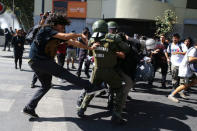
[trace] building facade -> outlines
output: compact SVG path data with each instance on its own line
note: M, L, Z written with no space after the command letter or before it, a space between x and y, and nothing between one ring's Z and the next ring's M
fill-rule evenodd
M86 0L45 0L45 11L52 10L54 5L54 1L71 1L86 2L86 17L80 18L74 17L76 18L71 17L72 25L68 27L68 31L72 30L72 29L77 31L82 30L82 28L86 26L91 27L92 23L96 20L105 18L104 19L107 21L113 20L117 22L119 26L120 31L124 31L130 35L136 33L149 36L153 36L155 31L155 22L154 20L156 16L161 16L166 9L170 9L174 11L178 17L178 23L176 26L176 31L184 37L190 36L193 38L197 38L197 33L194 32L197 30L197 0ZM41 8L41 0L35 0L35 13L34 11L35 19L35 23L37 22L40 14ZM74 2L71 4L75 4Z

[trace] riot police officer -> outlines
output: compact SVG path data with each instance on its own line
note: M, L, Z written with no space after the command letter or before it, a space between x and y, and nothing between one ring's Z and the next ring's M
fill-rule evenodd
M104 82L108 83L111 89L116 94L114 100L114 106L111 120L114 124L115 123L121 124L125 122L121 115L122 111L122 105L123 99L122 101L123 95L123 90L121 82L121 79L115 68L115 66L117 63L117 52L127 52L128 50L128 45L123 42L119 36L119 35L107 33L108 31L108 27L107 23L103 20L99 20L93 23L92 29L94 33L89 41L89 46L93 45L93 44L97 43L100 45L92 51L92 53L95 59L94 61L95 63L90 81L94 86L96 88L100 86L102 82ZM77 113L79 117L83 117L89 103L94 96L94 94L89 94L87 93L80 107L79 108Z
M134 58L130 56L131 48L127 54L125 54L125 58L124 59L120 58L118 58L118 64L117 66L119 75L121 76L123 82L124 81L125 83L123 93L123 108L126 108L126 102L127 98L130 99L131 99L128 95L130 89L134 87L134 80L132 78L132 74L135 73L132 69L132 66L130 64L132 60L132 64L136 64L133 62L135 62ZM118 25L117 23L113 21L110 21L106 24L108 24L108 33L115 34L119 33L118 32ZM110 92L109 95L108 106L108 108L110 111L112 107L113 109L113 100L114 96L113 92ZM123 35L125 34L119 34L121 36L122 40L126 41L124 42L128 41L126 40L126 36ZM131 47L134 45L129 46ZM129 67L129 68L126 67L130 66Z

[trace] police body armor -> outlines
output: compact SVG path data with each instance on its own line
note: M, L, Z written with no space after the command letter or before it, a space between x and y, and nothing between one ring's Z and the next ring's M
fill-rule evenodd
M99 45L94 51L93 49L93 55L95 58L95 67L100 68L109 68L114 67L117 63L117 57L116 53L118 50L118 43L117 45L115 40L116 35L108 34L107 33L104 37L99 40L98 41L100 43L100 47ZM94 38L90 40L91 44L95 42L97 42L97 40Z

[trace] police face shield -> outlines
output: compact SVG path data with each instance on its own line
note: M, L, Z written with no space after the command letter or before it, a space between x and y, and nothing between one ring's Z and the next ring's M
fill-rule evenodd
M99 32L95 32L92 34L92 38L100 38L104 36L105 36L106 33Z
M115 27L113 28L108 28L108 32L114 34L117 32L117 28Z

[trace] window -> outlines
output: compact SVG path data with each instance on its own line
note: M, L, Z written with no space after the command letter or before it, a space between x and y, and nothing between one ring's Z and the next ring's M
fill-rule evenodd
M190 9L197 9L197 0L187 0L187 6L186 7Z
M164 3L168 1L166 0L156 0L162 2Z

